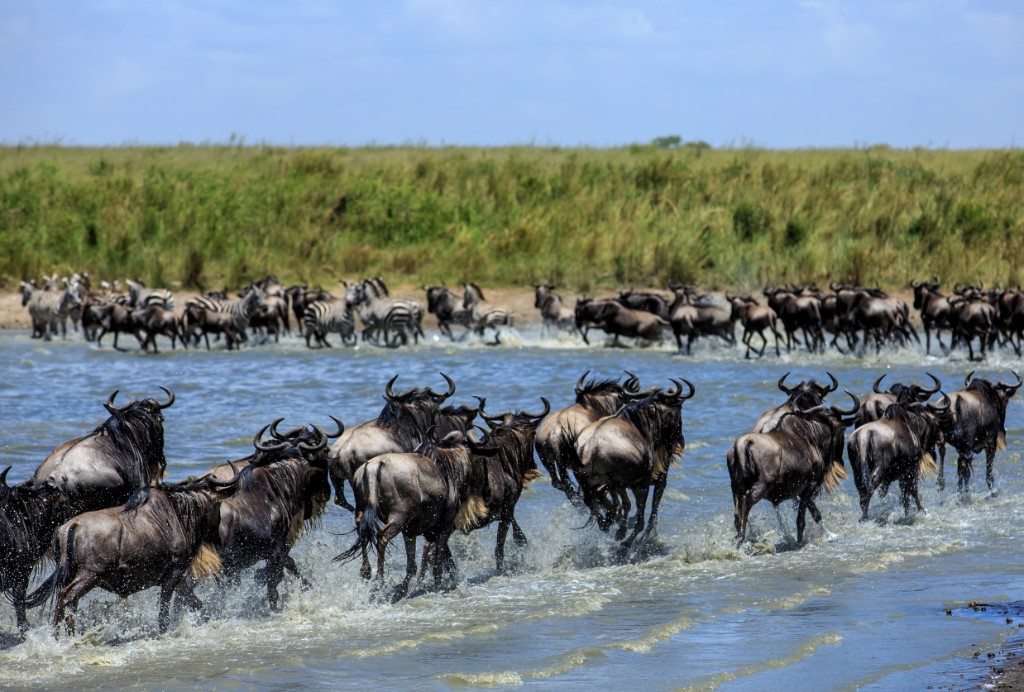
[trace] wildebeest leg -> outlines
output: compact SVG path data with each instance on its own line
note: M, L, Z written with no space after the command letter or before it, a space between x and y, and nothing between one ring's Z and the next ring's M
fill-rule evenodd
M751 348L750 343L751 333L745 330L741 339L742 343L746 346L745 354L744 358L749 360Z
M645 523L644 516L646 512L647 501L649 492L649 484L645 481L639 486L633 488L633 493L636 500L636 516L633 530L631 534L621 545L619 551L620 560L624 556L633 543L636 538L644 528Z
M654 492L652 500L652 505L649 523L646 530L646 534L656 534L658 519L658 514L663 494L667 486L667 472L661 474L661 477L654 483Z
M19 631L23 635L28 631L29 625L27 617L25 601L28 584L30 576L30 572L16 575L12 590L11 598L15 611L16 620Z
M57 636L59 625L63 620L67 634L74 635L75 621L74 615L79 599L91 590L96 584L98 580L92 572L76 575L73 581L61 590L57 597L54 612L52 624L54 636Z
M938 452L938 458L937 487L941 492L945 487L944 471L945 459L945 444L941 441L937 444L936 448Z
M797 543L802 546L803 543L803 536L806 524L806 516L807 504L805 494L802 494L798 501L797 515L796 519L797 535Z
M377 573L376 577L379 583L383 585L384 579L385 557L387 545L402 529L405 519L405 515L396 514L389 517L388 522L377 538L376 548L377 552Z
M788 531L788 527L787 527L778 505L773 505L774 510L778 521L779 527L787 541L792 540L792 538Z
M898 479L901 492L901 503L903 507L905 517L910 517L910 504L912 496L912 490L910 482L905 478Z
M416 557L416 536L407 531L402 533L405 550L407 563L405 576L403 580L396 588L392 595L392 602L396 602L407 594L411 581L416 575L417 568Z
M292 575L300 580L303 590L309 589L312 585L306 578L302 576L293 557L290 554L285 556L283 567Z
M628 516L631 509L631 504L626 489L619 489L614 491L619 501L618 521L619 527L616 533L615 539L620 541L624 539L626 535L627 529Z
M418 581L422 582L427 569L430 564L430 560L433 554L433 545L430 540L424 537L424 543L418 576Z
M993 465L997 447L996 436L993 436L993 438L986 447L986 482L987 486L990 491L993 489L994 483Z
M961 495L966 495L969 491L969 486L971 474L971 469L973 461L973 454L969 452L958 451L958 489Z
M695 333L691 332L687 335L687 340L686 349L687 355L692 355L692 344L696 337Z
M496 537L495 558L496 569L499 573L502 572L504 565L504 549L508 531L511 521L507 516L503 516L499 521Z
M278 587L283 578L283 556L279 555L273 555L267 562L265 573L268 603L270 607L273 611L279 611L279 594Z
M513 539L517 545L521 547L526 545L528 542L527 536L522 529L513 515L511 520L513 532Z
M454 563L448 545L448 541L451 534L451 529L445 529L439 535L434 547L433 575L435 589L440 589L443 569L447 564L450 573L454 573Z
M195 612L201 613L203 609L203 602L194 594L194 583L192 579L186 577L182 579L177 588L177 594L179 601Z
M159 600L158 621L158 629L161 634L165 633L169 626L169 614L171 599L176 590L180 579L170 579L161 584Z

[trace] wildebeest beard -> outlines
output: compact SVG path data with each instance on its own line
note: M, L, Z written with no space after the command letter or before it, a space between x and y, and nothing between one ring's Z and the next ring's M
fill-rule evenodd
M303 522L302 527L293 527L285 541L292 546L304 532L316 526L317 522L324 513L330 497L330 488L326 466L318 467L310 464L295 447L280 450L259 452L252 457L251 466L243 470L239 477L238 492L230 501L244 501L249 492L258 493L260 489L257 468L272 471L272 475L263 476L265 482L274 485L274 495L286 505L298 499L302 502ZM266 505L260 498L258 505Z
M434 422L434 417L439 404L427 394L416 394L400 399L389 399L376 420L378 426L389 431L394 437L397 444L403 449L413 449L425 441L427 431Z

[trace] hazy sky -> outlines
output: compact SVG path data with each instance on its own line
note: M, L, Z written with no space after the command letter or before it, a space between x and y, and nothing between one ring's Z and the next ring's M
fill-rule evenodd
M94 0L72 1L0 0L0 141L59 140L67 144L170 143L226 140L235 132L251 143L312 144L400 143L613 145L673 134L718 145L748 143L777 147L846 145L870 143L959 147L1020 145L1024 139L1024 2L988 0L799 0L603 2L429 0L334 2L323 0Z

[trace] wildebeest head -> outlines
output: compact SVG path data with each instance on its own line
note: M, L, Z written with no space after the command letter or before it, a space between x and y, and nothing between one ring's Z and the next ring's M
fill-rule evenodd
M1008 384L1002 381L992 384L990 380L974 377L974 370L965 377L965 389L979 392L993 403L999 412L1001 420L1005 419L1005 409L1009 401L1016 393L1022 385L1021 377L1017 371L1012 371L1017 384Z
M455 298L444 285L432 285L422 287L425 291L427 300L427 309L429 313L435 314L447 303L451 302L454 306Z
M501 426L507 427L528 425L534 428L551 410L550 402L546 398L540 397L544 407L540 413L530 413L522 410L505 412L498 414L488 414L484 411L485 399L477 397L480 402L479 413L484 420L492 430Z
M544 307L545 300L549 293L556 289L556 284L534 284L535 292L535 308L540 309Z
M911 384L895 383L888 388L887 392L895 397L897 402L903 405L907 405L911 403L925 401L941 389L941 381L934 375L930 373L925 374L933 380L934 388L929 388L923 385L915 384ZM873 392L877 394L885 393L880 389L881 383L885 376L885 372L876 379L872 386Z
M476 418L483 406L485 400L480 397L476 397L480 403L476 408L467 404L445 406L436 411L434 421L437 436L442 437L453 431L467 432L472 429Z
M613 401L617 404L622 403L626 394L636 394L639 390L639 379L632 373L626 371L628 378L621 383L616 379L586 379L590 372L589 370L582 374L575 385L576 403L588 409L601 409L606 402Z
M793 386L786 386L785 381L790 373L786 372L778 381L777 385L780 390L788 395L788 402L798 409L809 409L820 404L824 397L838 388L838 382L831 372L826 373L831 381L831 385L819 385L814 378L809 381L802 381Z
M117 407L114 402L119 390L115 390L104 404L104 408L110 413L110 418L97 428L96 432L109 435L119 446L130 451L144 467L149 467L148 460L157 464L156 474L150 480L162 478L166 470L166 460L164 453L163 409L170 407L175 401L175 396L169 388L159 386L167 395L167 400L162 403L150 397L142 401L133 400L125 406Z

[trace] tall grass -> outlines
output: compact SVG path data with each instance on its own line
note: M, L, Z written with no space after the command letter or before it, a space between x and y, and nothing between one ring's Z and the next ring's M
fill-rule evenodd
M475 149L373 148L180 147L76 149L50 147L0 148L0 279L6 281L56 271L88 270L98 276L136 276L153 285L231 286L271 271L283 279L329 283L340 277L378 274L420 282L469 280L507 285L550 279L580 290L615 284L692 281L707 285L754 286L767 282L843 279L892 287L935 275L949 282L974 280L1015 285L1024 279L1024 152L862 149L793 151L626 148L607 150L542 148Z

